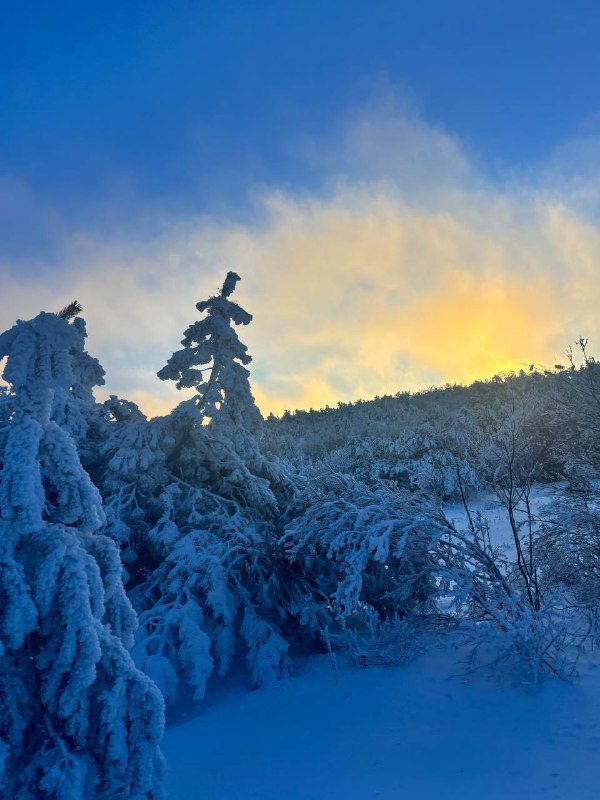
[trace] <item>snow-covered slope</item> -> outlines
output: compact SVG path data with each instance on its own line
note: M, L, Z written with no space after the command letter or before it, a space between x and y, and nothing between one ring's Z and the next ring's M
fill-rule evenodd
M164 748L169 767L169 800L435 800L527 800L538 797L553 800L596 800L600 785L600 664L587 663L581 667L581 677L572 682L548 681L538 688L499 682L488 674L475 673L469 677L449 677L463 671L453 650L439 649L405 666L359 670L338 659L337 681L327 657L310 657L297 663L296 675L270 690L222 692L199 711L198 716L168 729Z

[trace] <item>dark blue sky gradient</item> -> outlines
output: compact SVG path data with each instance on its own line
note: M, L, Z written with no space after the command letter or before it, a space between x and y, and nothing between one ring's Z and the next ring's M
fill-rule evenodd
M382 75L413 92L425 118L459 136L491 170L540 161L562 140L596 123L600 105L600 3L500 0L421 2L344 0L279 2L63 2L3 2L0 29L0 177L26 183L36 198L74 220L97 212L99 204L118 196L120 209L147 204L177 210L204 210L240 206L249 188L256 184L307 185L318 180L293 146L298 137L328 135L346 109L363 100L372 79ZM19 208L15 208L11 228L19 243Z

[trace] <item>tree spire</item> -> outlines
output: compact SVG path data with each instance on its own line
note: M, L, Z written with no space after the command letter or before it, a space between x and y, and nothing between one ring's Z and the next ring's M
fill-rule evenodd
M254 431L262 420L250 389L249 371L244 367L252 361L245 345L240 341L234 326L247 325L252 321L252 316L239 305L229 299L240 278L235 272L229 271L219 294L197 303L196 307L200 312L207 313L205 317L189 326L184 333L182 341L183 348L173 354L157 376L162 380L174 380L178 389L195 387L198 393L197 404L201 412L212 420L235 425Z

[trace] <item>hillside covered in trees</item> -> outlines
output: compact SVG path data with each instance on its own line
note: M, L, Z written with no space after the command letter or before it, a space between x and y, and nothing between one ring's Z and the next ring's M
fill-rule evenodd
M160 748L165 720L180 721L184 708L202 716L207 690L218 703L218 688L233 674L248 688L277 686L294 674L295 665L312 654L325 656L335 674L348 663L358 668L386 665L401 682L401 665L443 646L468 663L467 670L491 670L529 684L576 678L579 661L592 658L599 634L600 573L600 368L581 339L563 365L499 376L467 386L452 386L262 419L251 392L248 351L238 335L253 317L232 299L240 276L229 272L220 291L196 305L200 316L185 329L180 347L158 371L158 378L196 392L165 416L148 419L132 401L114 396L100 403L92 391L106 381L103 368L86 349L86 327L77 304L18 323L0 336L5 385L0 397L0 777L5 798L56 800L163 797L165 764Z

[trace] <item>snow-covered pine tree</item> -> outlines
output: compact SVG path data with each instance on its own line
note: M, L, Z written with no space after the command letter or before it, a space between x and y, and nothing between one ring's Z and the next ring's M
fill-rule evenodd
M182 340L183 348L173 354L158 374L160 380L175 380L178 389L194 387L198 393L197 404L202 414L213 420L218 420L220 425L233 424L255 433L262 419L254 402L249 383L249 371L244 367L252 361L246 346L242 344L233 325L249 325L253 316L229 299L240 279L235 272L229 271L219 294L195 305L200 312L206 312L206 316L188 327Z
M101 443L98 449L97 473L107 519L105 530L123 549L123 559L130 568L131 586L139 583L141 573L152 567L152 555L149 564L148 533L164 514L163 496L173 478L166 462L174 443L163 418L147 419L135 403L111 395L103 404L104 418Z
M77 344L70 350L71 368L75 379L68 391L56 391L53 406L53 419L61 427L67 428L77 445L83 463L94 463L103 415L102 405L96 402L93 393L93 387L104 385L105 372L98 360L90 355L85 349L85 342L87 335L85 319L76 316L71 323L73 336L77 335ZM68 306L60 313L64 314L71 308Z
M65 408L81 373L81 365L92 363L83 351L84 327L56 314L42 313L28 322L21 321L0 336L0 358L7 357L4 377L15 395L3 445L0 497L0 759L4 796L28 800L66 800L128 798L148 800L161 797L162 761L159 745L163 727L163 703L157 688L135 666L127 650L132 644L136 618L123 589L119 554L112 540L95 532L105 523L99 494L82 467L69 427L55 422L56 408Z
M147 544L156 566L136 593L141 624L136 653L140 664L157 680L168 699L172 699L181 678L199 699L213 669L221 676L229 669L237 640L246 645L248 664L254 683L261 684L278 677L287 670L287 646L278 624L287 619L290 593L278 578L278 565L286 563L277 538L277 502L271 487L279 480L274 467L262 455L256 437L262 421L250 390L247 366L251 359L233 327L250 323L251 315L229 299L240 277L230 271L219 294L196 305L206 316L186 329L181 348L157 375L177 382L178 388L196 387L197 397L180 404L160 425L169 438L162 441L169 448L164 462L170 475L155 498L155 508L162 508L147 536Z
M187 327L182 340L183 348L175 352L157 375L162 380L174 380L178 389L195 387L197 395L192 401L186 401L170 415L171 429L176 442L173 456L177 461L180 474L192 483L209 485L220 495L234 500L242 506L264 517L275 516L276 504L270 483L277 483L279 476L274 466L263 457L256 439L261 430L262 418L250 390L248 365L252 360L234 327L241 325L249 325L253 316L229 299L241 277L230 270L219 293L195 306L207 316Z

